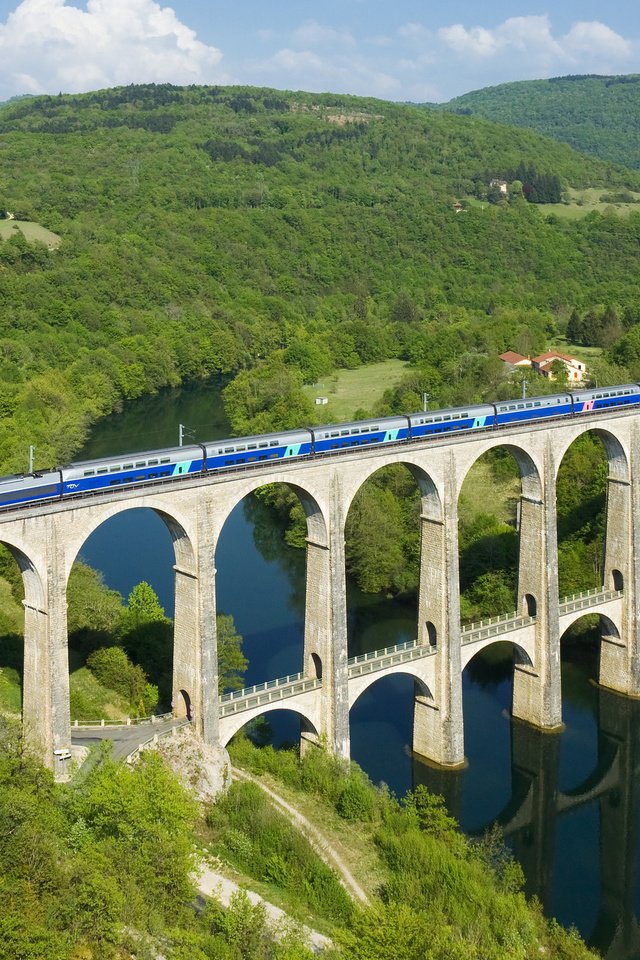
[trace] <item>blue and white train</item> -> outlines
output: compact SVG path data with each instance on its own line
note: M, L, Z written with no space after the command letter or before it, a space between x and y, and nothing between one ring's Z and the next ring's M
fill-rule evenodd
M640 384L628 384L590 390L423 412L364 421L319 426L274 434L214 441L70 464L59 468L0 478L0 510L8 510L24 504L87 495L125 487L169 482L181 477L244 469L254 464L334 454L356 446L402 443L445 433L499 428L508 424L579 415L583 413L640 404Z

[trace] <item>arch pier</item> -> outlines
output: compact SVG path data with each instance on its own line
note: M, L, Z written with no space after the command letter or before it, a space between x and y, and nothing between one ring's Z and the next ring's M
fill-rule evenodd
M160 486L142 486L0 513L0 540L11 550L22 571L25 588L25 620L23 720L25 736L60 779L66 767L53 750L68 748L70 739L66 589L71 567L88 536L105 520L132 507L149 507L161 517L171 534L175 552L174 711L178 717L190 714L197 733L208 743L224 743L251 717L278 708L295 710L304 718L305 744L320 736L337 756L349 757L349 709L368 685L388 673L403 671L416 679L413 745L416 752L445 767L463 764L462 670L474 654L491 643L508 638L519 652L514 668L513 716L535 727L552 732L561 726L560 637L572 621L588 612L599 613L607 626L601 647L600 683L627 696L640 696L638 605L640 578L640 412L626 410L582 415L561 421L436 437L411 443L351 448L336 456L261 464L238 473L184 477ZM307 564L303 670L300 675L221 697L218 693L215 582L216 545L224 523L236 505L259 486L285 482L297 492L307 517ZM360 657L348 658L344 529L350 506L363 483L381 467L402 462L412 473L422 494L418 625L414 641ZM520 539L516 610L485 623L461 627L457 506L464 477L482 455L496 446L506 447L518 462L522 484L519 513ZM594 429L603 440L609 463L604 574L602 588L569 598L559 598L555 493L558 468L567 449L580 434ZM246 603L251 603L252 584L246 583Z

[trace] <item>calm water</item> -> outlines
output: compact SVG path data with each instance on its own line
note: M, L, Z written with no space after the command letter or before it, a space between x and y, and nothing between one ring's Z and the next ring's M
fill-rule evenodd
M375 782L385 781L399 796L420 782L443 794L451 811L469 834L479 833L497 819L525 871L528 891L540 897L546 912L571 925L609 958L640 958L640 935L637 931L640 792L638 788L640 705L600 690L589 680L595 671L595 652L581 649L563 651L563 715L566 728L560 736L549 736L510 721L511 683L510 661L495 662L495 647L492 662L475 660L464 674L465 753L469 764L463 772L445 773L411 757L413 681L403 674L380 681L363 694L350 713L352 754ZM238 506L225 525L216 557L218 610L233 615L249 661L247 685L302 670L304 595L304 553L285 546L280 529L260 503L252 499ZM94 456L176 443L180 421L193 429L196 439L213 439L230 433L220 412L220 383L192 389L168 392L136 403L97 428L83 455ZM169 536L161 521L149 511L132 510L108 522L88 540L81 556L103 573L108 584L125 595L143 578L152 584L168 614L172 614L173 552ZM413 637L415 611L349 590L349 654L376 649ZM297 722L291 713L280 711L270 715L276 741L296 738Z

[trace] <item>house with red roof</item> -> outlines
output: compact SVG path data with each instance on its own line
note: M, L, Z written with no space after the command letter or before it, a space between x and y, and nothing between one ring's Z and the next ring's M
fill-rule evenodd
M584 362L570 356L554 351L549 351L531 360L531 366L544 376L552 380L554 378L552 370L554 364L558 362L562 363L565 368L568 381L576 383L582 383L586 376L587 372Z

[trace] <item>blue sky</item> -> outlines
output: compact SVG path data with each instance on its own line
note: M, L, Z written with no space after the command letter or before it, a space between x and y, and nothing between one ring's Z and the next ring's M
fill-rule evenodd
M444 101L468 91L503 82L580 73L640 73L640 4L633 0L560 0L542 5L535 0L497 0L489 6L463 0L444 3L431 0L325 0L322 4L308 0L235 0L175 0L170 4L148 0L0 0L0 100L22 93L78 92L134 82L231 83L369 95L391 100Z

